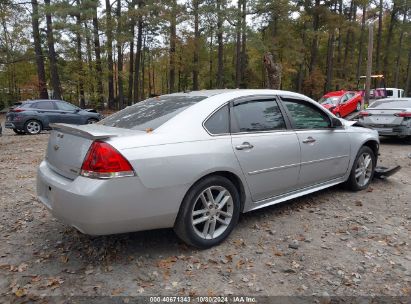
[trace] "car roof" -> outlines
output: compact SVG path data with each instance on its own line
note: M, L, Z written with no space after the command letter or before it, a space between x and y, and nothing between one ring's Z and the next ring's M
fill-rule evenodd
M307 97L301 94L289 91L282 90L262 89L216 89L214 90L205 90L193 91L181 92L163 95L161 96L202 96L207 98L212 97L219 95L230 95L234 97L232 98L240 97L258 95L284 95L297 97L307 99Z
M32 100L27 100L22 102L25 103L32 103L46 101L61 102L65 102L62 100L46 99L36 99Z

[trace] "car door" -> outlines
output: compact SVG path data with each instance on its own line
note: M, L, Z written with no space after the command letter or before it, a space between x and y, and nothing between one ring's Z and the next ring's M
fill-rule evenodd
M296 131L301 149L301 164L298 185L301 188L329 181L342 176L347 172L349 163L350 149L350 143L348 135L344 127L331 128L331 119L324 110L305 100L282 96L282 102L291 121L292 127Z
M63 123L74 124L82 124L82 117L80 113L80 109L77 107L69 103L62 101L56 101L55 103L58 110L58 118L59 122Z
M31 106L30 108L34 110L39 116L40 117L44 117L45 121L42 122L45 123L53 123L57 122L58 116L55 106L53 101L47 100L41 100L43 101L34 102Z
M341 117L343 117L349 114L349 108L348 110L349 105L348 103L351 96L350 93L345 93L341 98L339 104L339 113Z
M275 97L258 97L234 101L230 110L231 122L232 146L243 172L250 190L253 201L259 201L271 197L296 189L298 180L300 157L300 151L298 138L295 132L287 128L287 124L282 112Z

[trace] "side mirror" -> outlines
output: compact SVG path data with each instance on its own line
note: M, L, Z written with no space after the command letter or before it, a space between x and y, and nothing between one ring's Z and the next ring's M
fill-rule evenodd
M74 113L77 113L81 111L81 109L78 109L78 108L74 110Z
M331 128L335 128L340 127L343 125L340 119L334 117L332 118L331 119Z

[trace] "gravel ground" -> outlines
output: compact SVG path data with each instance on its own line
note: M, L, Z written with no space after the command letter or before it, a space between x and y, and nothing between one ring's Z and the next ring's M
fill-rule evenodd
M36 136L18 136L6 129L0 140L0 302L38 300L45 296L123 296L123 302L128 302L128 296L153 295L228 296L233 295L274 296L312 296L411 296L411 290L411 172L410 145L398 140L382 140L380 162L386 165L401 164L402 170L385 181L375 180L367 191L352 193L339 186L281 204L242 215L238 226L227 241L217 247L202 251L188 247L179 241L171 229L98 237L86 236L54 219L36 199L35 188L36 169L44 155L48 137L47 133Z

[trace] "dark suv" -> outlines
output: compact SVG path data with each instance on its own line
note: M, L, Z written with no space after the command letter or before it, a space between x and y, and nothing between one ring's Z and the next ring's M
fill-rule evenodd
M67 102L59 100L31 100L23 102L20 106L11 109L6 115L6 120L5 127L11 129L18 134L37 134L44 130L50 130L50 123L86 124L98 122L102 117L101 115L93 110L83 110Z

